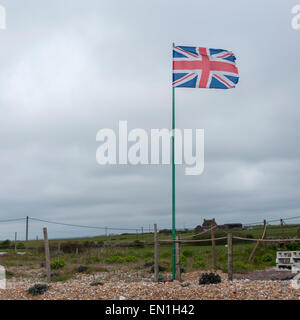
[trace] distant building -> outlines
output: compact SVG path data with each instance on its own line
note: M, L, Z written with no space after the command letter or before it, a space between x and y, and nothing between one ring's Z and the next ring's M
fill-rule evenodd
M221 230L225 230L242 229L243 227L244 226L240 223L234 223L219 225L216 224L215 218L211 219L204 219L202 225L198 225L195 229L196 232L201 232L206 231L212 228L213 226L217 226L218 229Z
M239 223L230 223L232 224L228 224L220 225L219 228L221 230L227 230L238 229L242 229L243 227L243 225Z
M212 219L204 219L203 224L202 222L202 226L200 225L198 225L195 229L196 232L200 232L205 231L210 229L215 225L217 225L215 220L214 218Z

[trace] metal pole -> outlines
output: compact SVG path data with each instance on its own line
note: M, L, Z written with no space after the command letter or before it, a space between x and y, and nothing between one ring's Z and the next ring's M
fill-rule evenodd
M172 87L172 241L173 239L172 246L172 276L173 280L175 280L176 272L176 251L175 244L176 234L175 213L175 139L174 135L175 133L175 87ZM174 42L173 44L173 48L175 46ZM172 51L172 56L173 54L173 49Z
M172 276L173 280L175 280L176 268L176 251L175 247L176 231L175 210L175 164L174 160L175 150L174 152L175 146L174 132L175 126L175 89L173 86L173 96L172 101L173 99L172 116L172 133L173 131L172 138L172 241L173 239L172 248Z
M17 232L15 232L15 252L17 252Z

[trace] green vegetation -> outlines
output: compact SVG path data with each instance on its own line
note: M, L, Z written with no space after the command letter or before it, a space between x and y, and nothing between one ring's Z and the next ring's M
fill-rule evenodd
M138 238L136 234L126 234L103 237L98 237L82 239L62 240L50 240L51 270L58 270L59 273L54 275L52 281L65 281L78 272L90 273L111 271L116 269L144 273L153 273L154 258L153 245L153 233L148 233ZM259 244L252 262L248 263L249 256L255 244L254 241L245 241L233 239L233 266L235 274L268 268L275 265L276 251L279 250L300 250L300 243L287 243L286 249L283 245L279 247L277 243ZM29 249L27 254L19 255L14 252L14 243L9 241L0 241L0 249L9 253L0 257L0 265L7 267L17 267L12 269L14 276L18 276L18 268L23 267L27 269L44 268L44 253L43 240L38 241L29 241ZM187 272L199 270L212 270L212 251L210 243L202 242L181 245L181 266ZM159 263L161 273L172 271L172 257L171 244L162 243L159 247ZM227 272L227 253L226 240L216 241L217 269ZM233 230L232 233L237 236L256 239L261 237L263 230L260 226L245 230ZM268 238L282 238L281 226L268 226L267 234ZM293 226L285 226L285 237L295 237L300 226ZM166 230L159 233L159 239L171 239L171 233ZM215 238L224 237L227 233L223 231L215 231ZM195 235L194 231L184 230L184 237ZM207 233L193 238L204 239L209 238L211 234ZM17 242L17 248L24 248L24 242Z
M34 296L40 295L43 294L51 288L46 284L35 284L35 285L31 287L28 289L28 293Z
M219 283L221 282L221 278L218 274L210 273L206 273L202 274L199 280L199 284L201 285L206 284L214 284Z
M296 251L300 250L300 244L294 243L288 243L287 246L287 250L292 251Z
M103 282L99 282L95 281L95 282L90 283L90 286L101 286L105 284Z
M71 273L66 273L62 274L54 275L51 279L51 281L56 282L61 282L66 281L72 278L73 274Z
M64 267L65 267L66 263L67 262L63 259L57 259L53 260L50 264L51 269L58 270L56 269L60 269Z

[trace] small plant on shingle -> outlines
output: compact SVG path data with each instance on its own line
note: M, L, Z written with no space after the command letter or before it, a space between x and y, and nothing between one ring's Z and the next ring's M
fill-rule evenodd
M291 251L295 251L300 250L300 244L298 244L294 242L295 243L291 242L293 243L288 243L287 245L287 249Z
M77 268L77 272L82 273L87 271L88 269L88 267L84 266L80 266Z
M192 257L194 253L193 250L187 249L188 250L184 250L182 254L184 256L187 258L188 257Z
M57 270L58 269L62 268L66 265L66 261L63 259L56 259L52 261L50 265L51 269Z
M103 282L99 282L95 281L95 282L90 283L90 286L102 286L105 284Z
M203 273L199 280L199 285L206 284L213 284L220 283L221 281L221 277L219 275L212 273Z
M146 268L150 267L154 265L154 261L148 261L150 262L145 262L144 267Z
M203 261L197 261L193 263L192 266L194 268L201 268L206 267L206 263Z
M160 266L159 264L159 271L163 272L167 270L167 268L163 266ZM150 272L153 273L154 273L154 266L152 266Z
M28 293L34 296L40 295L45 293L50 287L46 284L36 284L28 289Z
M138 260L139 259L135 256L127 256L126 258L125 256L125 261L128 262L137 262Z
M269 262L273 261L273 256L271 254L267 253L268 254L264 254L262 257L262 261L265 262Z

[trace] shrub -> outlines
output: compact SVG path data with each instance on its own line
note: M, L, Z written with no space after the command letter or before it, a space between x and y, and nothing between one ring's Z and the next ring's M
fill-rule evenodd
M172 232L172 230L170 229L162 229L158 232L161 234L171 234Z
M249 264L239 262L235 262L234 265L234 270L237 272L246 272L250 270L251 270L251 265Z
M153 252L144 252L143 255L144 258L153 258L153 254L154 256Z
M219 255L217 259L219 262L225 262L227 259L228 258L224 255Z
M6 278L10 278L14 276L14 273L10 271L7 270L6 273Z
M212 273L203 273L199 280L199 285L206 284L211 284L220 283L221 281L221 279L219 275Z
M268 247L268 249L273 250L277 250L278 249L278 245L276 244L270 244Z
M125 259L123 257L119 256L109 256L111 257L107 257L105 260L106 262L111 263L121 263L125 262Z
M255 256L253 260L254 264L260 264L261 260L259 257Z
M75 264L79 262L79 259L75 258L71 258L71 260L70 260L72 264Z
M202 258L200 255L196 254L195 255L194 253L193 258L195 261L199 261L203 259Z
M93 257L89 257L87 260L87 263L89 264L98 263L96 262L101 262L102 260L102 259L95 256L91 256Z
M17 242L17 248L20 249L25 249L25 244L22 242Z
M46 284L36 284L28 289L28 293L34 296L40 295L45 293L50 287Z
M71 274L57 274L56 276L55 274L51 280L52 281L57 282L61 282L69 280L72 276Z
M125 261L128 262L137 262L138 260L139 259L135 256L127 256L126 258L125 256Z
M144 242L139 240L135 240L133 243L135 247L143 248L145 246Z
M82 273L87 271L88 269L88 267L84 266L80 266L77 268L77 272Z
M57 270L58 269L62 268L66 265L66 261L63 259L56 259L52 261L50 265L51 269Z
M82 243L76 242L66 241L68 242L65 242L61 243L61 251L63 251L65 253L74 253L78 247L80 252L81 251L83 247ZM56 246L55 249L56 251Z
M165 252L161 254L161 257L166 258L170 257L171 256L171 252Z
M183 255L182 254L180 258L181 264L182 265L186 265L186 260L187 260L185 256Z
M193 250L187 249L188 250L184 250L182 254L183 256L188 257L192 257L194 253Z
M163 266L159 265L159 271L163 272L167 270L167 268ZM153 273L154 273L154 266L152 266L150 272Z
M154 261L149 261L151 262L145 262L144 267L146 268L150 267L154 265Z
M90 283L90 286L101 286L105 284L102 282L95 282L97 281Z
M206 267L207 264L205 262L201 261L197 261L193 263L192 266L194 268L199 268Z
M93 241L87 240L83 242L83 246L86 248L90 248L95 247L95 242Z
M273 256L271 254L267 253L268 254L264 254L262 257L262 261L265 262L269 262L273 261Z
M10 248L11 242L10 240L6 240L2 242L1 241L0 247L4 249L6 249Z
M103 247L104 245L104 241L100 240L98 241L95 242L95 243L97 247Z
M292 242L287 244L287 249L291 251L295 251L300 250L300 244L295 243Z

